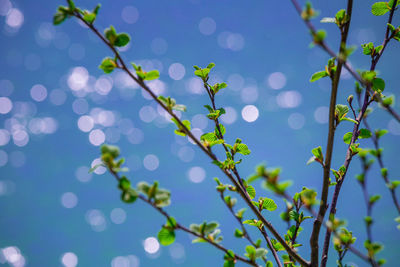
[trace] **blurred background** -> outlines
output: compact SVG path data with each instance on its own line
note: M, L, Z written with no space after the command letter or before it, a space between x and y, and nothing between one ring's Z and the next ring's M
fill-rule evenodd
M221 224L225 246L243 255L246 242L232 236L237 225L215 192L214 176L228 182L204 154L185 138L173 134L175 127L160 108L120 70L106 76L97 68L103 58L113 54L87 29L72 18L56 28L52 24L52 17L61 1L28 1L0 0L0 265L23 266L222 266L223 254L206 244L191 244L192 237L178 231L176 242L168 247L161 247L155 238L165 219L150 207L139 201L132 205L122 204L116 182L102 167L93 174L87 172L99 159L99 146L104 143L117 144L126 158L131 182L159 180L161 186L172 190L172 205L166 210L184 225L216 220ZM248 2L228 0L148 1L119 1L101 0L102 7L95 25L102 31L111 24L120 32L128 32L132 38L132 43L121 51L124 58L143 66L145 70L159 69L161 79L147 83L158 94L175 97L178 103L187 105L188 111L180 116L191 121L194 134L198 136L213 129L212 122L205 117L208 100L200 80L193 75L193 65L205 66L210 62L216 63L210 82L227 82L228 87L219 93L216 105L228 111L221 119L227 129L226 140L231 143L239 136L253 152L238 166L243 178L252 174L256 165L263 162L269 167L283 167L282 180L291 179L295 184L288 190L293 194L306 185L320 191L322 171L318 164L305 165L313 148L320 145L325 152L330 84L328 78L309 84L312 73L323 69L329 57L317 47L311 49L308 31L288 1L254 1ZM378 255L388 260L387 266L397 266L400 236L394 219L397 215L376 163L367 177L369 194L384 194L373 210L373 239L385 243L385 250ZM374 1L356 1L348 44L358 47L350 60L355 69L369 69L370 57L362 55L361 44L368 42L382 43L388 16L374 17L369 11ZM338 205L338 217L347 219L348 227L357 238L355 246L364 252L365 230L363 221L366 211L361 189L354 177L360 172L360 160L354 157ZM385 128L390 131L381 140L384 151L383 161L389 170L389 179L399 179L400 124L374 104L375 111L369 120L371 128ZM386 82L386 93L400 97L398 68L400 44L394 41L389 44L377 68ZM337 51L339 34L336 25L318 23L321 17L333 17L336 11L346 6L346 1L315 1L315 7L322 12L314 24L328 31L328 42ZM347 147L342 141L343 134L352 130L351 122L342 122L338 128L332 167L337 169L343 164ZM354 79L344 70L337 103L345 104L347 96L354 93ZM287 226L278 218L285 205L282 200L275 197L279 211L264 214L283 234ZM304 258L309 258L310 219L298 239L305 245L299 249ZM349 253L344 262L358 267L366 264ZM91 10L98 2L79 0L76 5ZM257 182L255 186L259 195L274 197ZM373 147L371 140L361 140L361 147ZM335 266L336 252L331 252L329 266ZM395 14L393 25L399 26L399 14ZM249 229L255 239L259 234ZM237 208L244 207L243 203L239 201ZM245 218L253 218L249 211Z

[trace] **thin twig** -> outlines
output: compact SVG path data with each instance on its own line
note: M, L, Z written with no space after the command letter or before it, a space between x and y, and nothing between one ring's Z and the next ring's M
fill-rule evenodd
M257 247L255 242L252 240L243 223L241 218L238 217L235 213L232 207L225 201L225 197L223 192L220 192L220 197L223 202L226 206L232 215L238 222L241 227L243 235L243 237L247 239L254 247ZM266 257L262 257L263 261L266 262Z
M376 156L381 170L385 169L385 165L384 165L381 153L379 153L379 149L380 149L378 137L373 133L372 134L371 138L374 145L376 151L378 151L377 155ZM399 214L400 214L400 205L395 192L395 188L387 186L391 194L392 199L395 206ZM382 172L381 175L386 185L390 185L390 181L386 172L385 176ZM372 132L370 127L366 119L363 120L364 124L369 131Z
M372 206L368 192L367 185L367 174L369 170L370 166L366 163L366 158L360 158L361 160L363 172L362 171L362 176L363 180L359 181L363 194L365 205L366 203L367 215L369 217L371 217L372 211ZM366 227L367 237L369 241L373 242L372 238L371 225L370 223L366 223Z

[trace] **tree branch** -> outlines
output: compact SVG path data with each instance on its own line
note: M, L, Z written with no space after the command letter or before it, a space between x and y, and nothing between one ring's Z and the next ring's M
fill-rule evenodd
M116 49L114 48L92 24L86 22L79 13L75 11L73 15L80 20L102 40L114 53L116 57L121 64L121 69L125 72L141 87L166 111L176 120L183 130L207 156L214 161L218 159L214 154L204 147L201 143L186 127L179 118L160 101L155 93L141 80L134 76L128 68ZM220 169L238 189L239 193L246 203L254 213L256 216L272 234L276 238L278 242L280 242L287 252L290 255L303 266L309 266L309 262L304 259L293 249L288 245L278 232L272 225L269 221L267 221L253 204L252 201L247 194L233 176L230 171L220 168Z
M341 71L344 63L347 38L351 20L353 0L348 0L346 13L348 17L348 21L340 28L341 33L341 37L337 67L332 82L332 87L329 112L329 128L326 152L325 161L323 165L323 183L321 197L321 202L319 208L318 215L315 220L310 240L311 252L311 266L318 266L319 260L319 237L322 221L328 208L327 200L329 191L330 176L331 168L331 163L333 151L334 138L336 126L336 122L335 113L337 93L340 80Z
M182 225L178 223L176 223L176 229L179 229L192 235L205 240L207 242L223 252L228 253L228 249L204 236L198 234L194 232ZM169 221L171 221L171 217L165 210L161 208L156 206L153 202L142 195L139 194L138 197L141 200L145 202L151 206L161 214ZM259 267L256 263L249 260L240 256L235 253L235 259L243 262L252 266ZM109 168L107 168L109 171L118 182L120 179L119 175L113 169Z
M341 188L346 176L348 168L352 159L353 155L351 148L351 146L355 143L358 138L358 130L368 106L370 104L369 99L369 92L371 88L371 83L367 84L367 85L364 97L364 101L361 109L356 119L357 123L353 126L352 138L346 153L345 163L344 161L345 172L340 180L337 182L332 200L330 211L330 217L336 215L336 207ZM322 267L326 266L328 255L330 241L331 231L327 229L325 236L323 252L323 256L321 264ZM381 55L377 58L372 60L370 71L374 70L378 62ZM392 19L395 8L393 8L390 12L388 23L390 23ZM385 35L385 39L382 43L387 44L388 40L387 39L387 35ZM398 0L395 0L393 6L396 6Z

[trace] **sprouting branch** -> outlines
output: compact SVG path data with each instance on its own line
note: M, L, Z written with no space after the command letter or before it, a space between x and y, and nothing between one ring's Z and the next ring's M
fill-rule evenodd
M228 253L228 249L227 249L221 245L215 242L214 242L206 237L200 235L192 231L186 227L178 223L177 222L176 227L176 228L188 233L199 238L201 238L218 249L226 253ZM139 194L138 198L147 203L157 210L160 214L161 213L168 221L170 217L168 213L163 210L163 209L158 207L152 202L143 196ZM235 252L235 259L248 264L249 265L254 266L258 266L257 264L251 261L240 256L238 256Z
M354 79L364 86L369 91L372 89L367 87L368 83L364 80L362 78L353 68L346 59L343 63L343 65L348 72L352 75ZM377 96L377 99L384 109L390 114L400 123L400 115L389 105L383 105L381 97ZM316 44L332 57L337 57L336 53L332 50L324 40L321 41ZM389 36L389 27L387 27L386 32L385 39L383 43L383 48L378 55L375 65L379 60L386 46L392 38L394 36ZM318 32L315 27L310 20L304 18L303 20L313 36ZM302 13L302 9L300 5L297 0L291 0L292 3L300 17ZM392 22L393 15L395 8L392 8L389 18L388 23ZM397 0L395 0L393 6L396 6Z
M241 218L236 215L232 207L226 203L225 199L223 198L225 197L223 192L220 192L220 197L223 202L226 206L234 218L237 220L241 227L243 235L243 237L247 239L252 245L256 247L256 245L254 241L251 238L249 234L244 226L244 225Z
M335 115L336 101L340 78L341 73L345 58L346 44L351 20L353 1L349 0L347 6L346 14L348 18L346 22L340 27L341 37L337 67L332 80L332 85L329 112L329 127L325 161L323 165L323 183L321 197L321 202L319 208L318 215L315 219L312 232L310 239L311 253L311 266L318 266L319 258L319 235L322 222L319 218L324 218L326 211L328 208L327 200L329 192L331 165L335 132L336 127L335 122Z
M183 123L163 102L158 99L156 94L144 83L144 81L138 78L128 69L126 64L114 46L106 40L93 24L84 20L80 13L74 10L73 15L81 21L103 41L113 52L120 65L120 69L122 70L150 95L166 112L174 118L188 137L191 138L196 145L213 161L218 161L217 156L204 147L201 143ZM309 266L309 262L304 259L292 248L288 245L271 223L264 218L259 210L253 205L252 201L246 192L234 177L230 171L225 169L219 168L225 174L238 190L240 195L256 216L272 234L282 245L289 255L291 256L303 266Z
M370 103L369 98L370 97L369 92L371 88L371 83L367 83L366 90L364 96L363 104L359 113L356 119L357 123L354 124L351 141L347 150L346 155L345 161L343 165L345 169L345 171L340 180L336 184L334 193L332 199L329 215L330 217L334 217L336 213L336 207L341 188L342 185L345 179L346 174L354 154L351 148L358 138L359 132L359 127L364 117L366 110ZM330 241L331 231L327 229L325 236L322 260L321 266L326 266L328 255ZM372 61L370 69L372 72L375 68L382 54L374 60ZM389 16L388 23L391 23L395 9L396 8L392 8ZM387 33L383 42L385 46L389 40ZM397 4L397 0L394 0L393 6L395 7Z
M220 192L220 197L223 202L226 206L232 215L238 222L242 230L243 237L247 239L254 247L257 247L257 245L251 238L244 225L242 221L242 218L240 217L234 212L233 207L226 202L225 199L224 193L221 191ZM279 260L279 258L275 258L276 262L277 262L278 266L282 266ZM267 260L265 256L262 257L262 258L265 263L267 262Z
M202 239L206 241L208 243L220 250L226 253L228 253L228 249L206 237L192 231L186 227L178 223L175 224L175 229L179 229L192 235ZM156 204L149 199L139 194L137 197L151 206L167 219L167 221L171 221L171 217L165 210L161 208L156 206ZM235 253L235 259L237 260L245 263L252 266L259 267L259 265L252 261L248 259L244 258L240 256ZM107 168L109 171L118 182L121 179L118 174L119 173L115 172L112 168Z
M204 82L204 87L207 92L211 102L213 109L216 110L215 95L212 90L209 84L205 81ZM215 118L217 119L214 119L215 126L218 132L216 137L223 140L224 138L221 128L219 118ZM245 192L245 189L243 185L242 179L235 165L232 170L237 180L244 190ZM225 151L228 153L230 153L229 149L228 148L225 143L222 143L223 146ZM233 161L235 155L232 153L231 152L232 158Z

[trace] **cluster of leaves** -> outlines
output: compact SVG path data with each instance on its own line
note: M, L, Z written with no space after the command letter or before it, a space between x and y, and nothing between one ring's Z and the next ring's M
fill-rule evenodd
M247 182L249 184L261 178L263 180L262 184L263 188L266 188L279 195L284 195L288 187L292 186L292 182L291 180L283 181L281 183L280 178L281 168L267 168L265 164L261 164L257 166L254 174L248 177Z
M159 183L156 181L151 185L146 182L142 181L137 184L136 188L132 188L130 180L125 176L118 177L121 172L127 172L128 168L121 166L125 161L124 157L117 160L120 154L120 151L118 147L110 145L101 145L101 157L102 163L97 165L93 167L90 171L93 171L100 166L106 167L113 175L117 177L119 182L118 187L122 192L121 197L122 201L126 203L131 203L135 202L139 194L142 194L157 207L162 207L169 206L171 202L171 195L169 191L165 189L159 187Z
M346 10L342 9L336 13L335 17L325 17L321 19L321 23L334 23L340 28L341 28L349 21L349 17L347 13L346 15Z
M264 248L257 248L251 245L247 245L245 249L246 251L245 256L251 260L253 262L255 262L257 258L261 258L265 256L266 255L268 251Z
M58 25L65 21L68 18L75 15L75 12L77 12L81 15L83 20L89 24L93 24L98 14L98 13L101 6L99 3L92 11L87 10L83 10L75 6L74 2L72 0L68 0L68 6L59 6L57 12L54 16L53 19L53 23L54 25Z
M190 226L190 230L197 234L201 236L202 237L197 238L192 241L192 243L198 243L207 242L205 238L215 243L220 243L223 239L224 238L220 235L221 231L222 230L218 229L219 225L217 222L212 222L206 223L208 222L204 222L201 224L191 224Z

